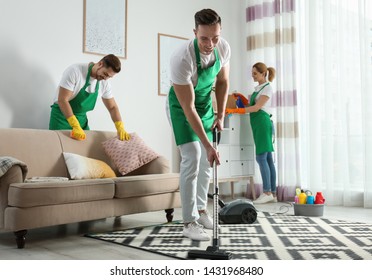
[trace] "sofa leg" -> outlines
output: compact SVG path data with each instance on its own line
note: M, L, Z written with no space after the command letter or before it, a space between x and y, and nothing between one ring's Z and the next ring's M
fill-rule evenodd
M169 223L173 221L173 214L174 210L173 208L171 209L167 209L165 210L166 214L167 222Z
M24 248L25 244L25 240L27 238L25 237L27 233L27 230L22 230L18 231L15 231L14 233L16 237L16 241L18 249L20 249Z

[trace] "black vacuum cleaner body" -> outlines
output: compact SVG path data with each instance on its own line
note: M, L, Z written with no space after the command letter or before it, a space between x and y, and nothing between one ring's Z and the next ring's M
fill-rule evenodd
M251 224L255 222L257 218L257 211L253 204L252 200L246 199L238 199L234 201L227 203L224 202L220 199L218 199L218 204L220 208L219 213L219 222L225 224ZM209 199L213 199L213 194L208 194Z
M245 199L238 199L229 203L225 204L221 207L221 201L219 204L221 208L219 212L219 219L221 223L226 224L251 224L255 222L257 218L257 211L253 204L251 200Z

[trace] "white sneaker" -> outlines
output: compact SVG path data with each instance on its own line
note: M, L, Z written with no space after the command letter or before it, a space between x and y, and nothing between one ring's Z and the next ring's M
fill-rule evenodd
M197 223L198 222L193 222L186 225L184 225L183 231L183 235L193 240L204 241L209 241L210 239L209 235L204 231L203 226Z
M258 198L253 202L256 204L262 204L270 202L274 200L274 198L272 194L268 195L264 193L262 193L259 198Z
M200 214L199 212L200 218L196 221L200 224L206 229L213 229L213 221L211 217L206 213L208 212L201 212Z
M274 199L270 202L274 203L277 203L278 201L276 196L272 198Z

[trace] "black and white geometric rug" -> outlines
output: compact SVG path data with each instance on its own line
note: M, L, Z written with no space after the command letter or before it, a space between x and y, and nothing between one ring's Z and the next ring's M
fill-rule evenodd
M309 217L282 215L272 215L260 212L256 222L252 224L222 225L219 231L219 248L232 253L232 259L277 260L311 260L315 259L340 260L372 260L372 225L355 222L350 222L324 219L317 217ZM192 249L205 250L213 241L193 241L182 236L183 225L179 222L164 224L99 234L86 234L85 236L153 252L174 257L178 259L187 259L187 252ZM212 231L206 231L210 233L212 240Z

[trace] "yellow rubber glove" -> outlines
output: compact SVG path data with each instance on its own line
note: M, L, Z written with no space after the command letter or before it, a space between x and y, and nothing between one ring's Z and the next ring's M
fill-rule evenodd
M121 141L126 140L130 140L130 134L125 131L123 122L121 121L116 121L115 124L115 126L117 130L118 136Z
M230 108L226 108L225 113L226 115L231 114L245 114L246 112L245 113L245 108L236 108L234 109Z
M71 138L78 140L84 140L86 139L86 135L84 131L81 127L80 124L75 115L70 116L72 117L67 118L68 123L69 123L72 128L71 134Z
M233 95L237 100L238 96L239 96L244 105L244 106L248 106L249 105L249 101L248 100L243 94L239 93L233 93Z

